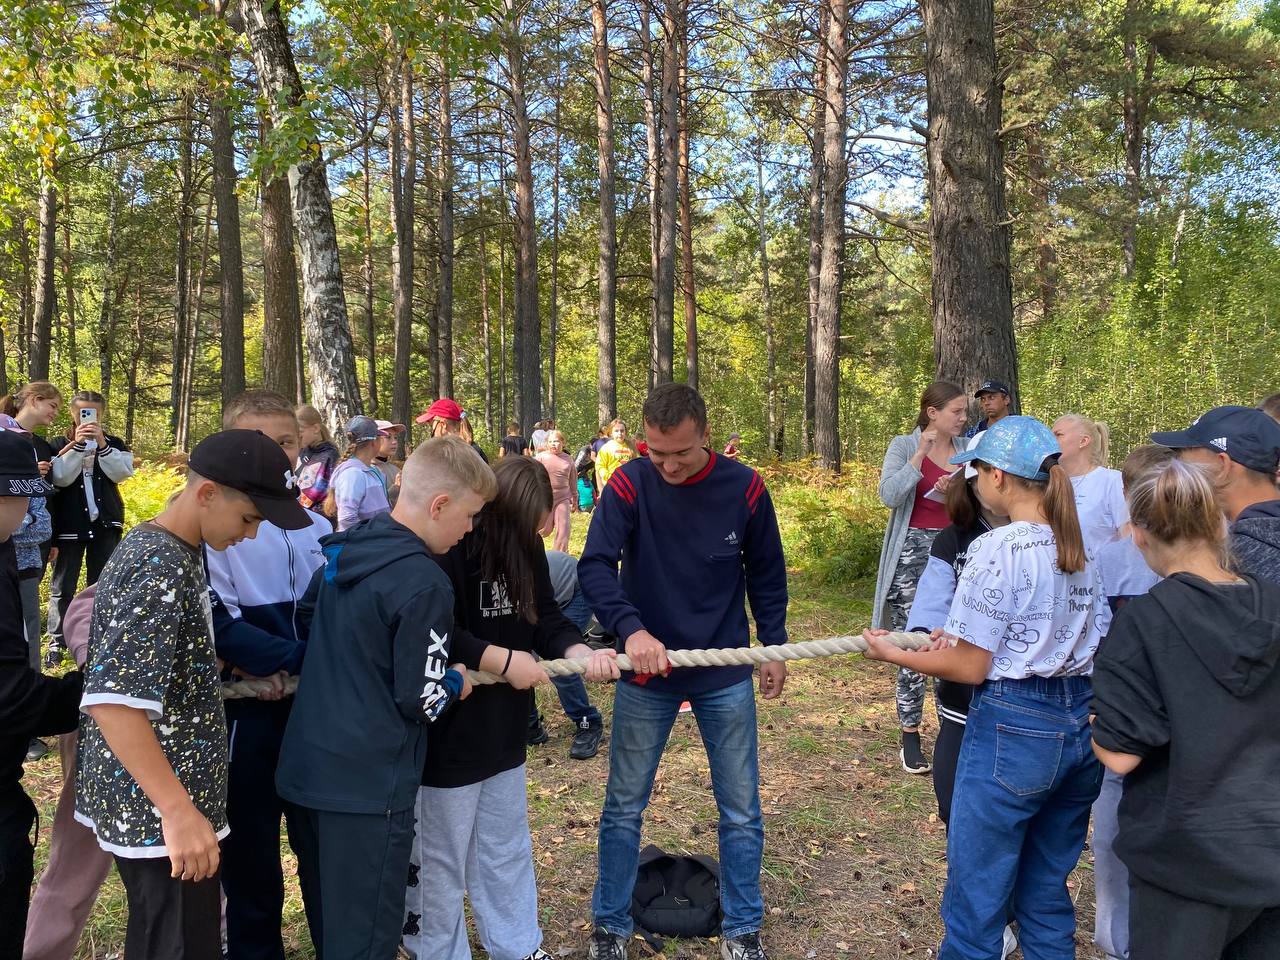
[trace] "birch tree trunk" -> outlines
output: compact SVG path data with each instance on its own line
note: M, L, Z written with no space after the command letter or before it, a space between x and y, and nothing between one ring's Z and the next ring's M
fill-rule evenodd
M174 449L181 449L180 413L182 406L183 379L186 374L187 341L190 321L190 249L194 198L192 146L191 100L189 94L183 101L181 121L179 125L178 190L178 212L173 303L174 317L172 353L173 376L170 393L170 405L169 439ZM137 362L131 364L132 371Z
M294 218L301 253L304 333L306 339L309 379L313 401L325 414L332 432L338 436L347 419L362 409L342 278L339 248L322 152L318 144L312 142L288 171ZM304 92L294 60L280 6L261 0L239 0L245 29L274 123L279 124L285 113L302 107Z
M415 237L416 228L415 205L417 154L414 117L413 76L411 64L403 56L388 83L388 97L399 101L390 108L389 151L392 174L392 218L395 234L392 256L392 278L394 309L394 367L391 416L393 421L406 424L410 422L410 370L412 343ZM404 457L404 433L398 436L398 455Z

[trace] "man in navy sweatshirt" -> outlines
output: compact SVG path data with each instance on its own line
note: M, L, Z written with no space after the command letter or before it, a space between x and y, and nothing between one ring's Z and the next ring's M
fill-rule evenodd
M787 595L785 563L775 513L761 477L749 467L714 454L704 446L708 420L703 399L688 385L671 383L652 390L642 409L650 454L617 468L601 496L579 564L580 585L599 622L620 641L638 674L625 674L615 693L609 779L599 833L597 882L593 897L594 930L588 956L594 960L624 960L632 926L630 907L638 862L642 817L665 745L682 701L689 700L705 743L718 809L723 913L721 955L724 960L766 960L760 937L764 909L759 883L764 836L758 789L757 731L751 666L669 670L666 649L746 648L751 640L744 602L749 597L759 639L764 645L785 644ZM759 688L767 700L781 695L786 676L785 663L761 665Z

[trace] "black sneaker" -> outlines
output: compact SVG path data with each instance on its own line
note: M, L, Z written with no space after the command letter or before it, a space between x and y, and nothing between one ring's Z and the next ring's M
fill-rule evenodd
M598 926L594 929L588 951L588 960L626 960L627 954L627 943L626 939L609 931L602 927Z
M931 765L923 755L919 732L904 732L902 734L902 747L900 751L900 758L903 770L908 773L919 775L927 774L932 770Z
M585 760L595 756L599 751L603 736L603 720L592 721L584 717L577 725L571 746L570 755L572 759Z
M768 960L758 932L751 932L735 938L727 938L722 940L720 953L722 960Z
M522 960L554 960L551 954L550 954L540 948L524 958Z
M536 719L531 719L528 726L527 741L528 745L535 746L548 742L549 736L544 725L540 714Z
M25 756L25 762L34 762L46 756L50 751L49 746L42 740L37 738L31 740Z
M51 643L48 647L44 659L43 664L46 669L55 669L61 666L65 657L65 648L58 644Z

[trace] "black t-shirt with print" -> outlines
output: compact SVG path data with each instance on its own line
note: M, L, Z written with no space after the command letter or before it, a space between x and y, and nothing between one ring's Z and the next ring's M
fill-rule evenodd
M198 550L156 524L146 522L133 529L114 552L99 581L95 599L82 705L122 704L144 710L171 766L199 811L208 819L220 838L226 834L227 733L214 648L208 590ZM87 714L82 718L75 818L94 829L101 847L125 857L166 857L159 814L107 744L95 721Z
M518 456L522 455L526 447L526 440L521 436L513 436L505 436L500 442L500 446L506 456Z

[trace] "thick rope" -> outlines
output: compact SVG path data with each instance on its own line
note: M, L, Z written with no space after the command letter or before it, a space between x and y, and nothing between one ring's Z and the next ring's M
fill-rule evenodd
M866 652L867 644L861 636L842 636L831 638L770 646L700 650L666 650L667 658L672 667L706 667L744 665L818 658ZM221 685L224 699L252 698L271 689L270 682L261 680L242 680ZM540 666L551 676L582 675L587 669L591 658L540 660ZM902 649L911 650L918 649L928 643L928 635L916 632L891 632L884 639ZM503 678L481 671L468 671L471 684L484 685L505 682ZM293 693L297 687L298 677L290 676L285 681L285 694ZM625 654L619 654L616 661L621 670L631 670L631 665Z

